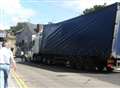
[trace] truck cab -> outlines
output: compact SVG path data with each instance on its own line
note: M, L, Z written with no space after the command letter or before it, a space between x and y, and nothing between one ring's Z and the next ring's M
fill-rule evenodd
M30 57L32 57L32 61L35 61L36 58L37 60L37 58L39 55L38 56L40 47L42 41L43 31L43 26L41 25L37 25L37 27L35 31L36 31L36 33L32 35L32 47L31 52L32 56Z

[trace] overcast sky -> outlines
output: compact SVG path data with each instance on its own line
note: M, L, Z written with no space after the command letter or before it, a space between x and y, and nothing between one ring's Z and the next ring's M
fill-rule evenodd
M45 24L49 22L58 22L72 18L77 16L81 14L82 14L83 10L85 10L87 8L93 7L95 5L103 5L105 2L108 5L116 2L120 2L120 0L0 0L0 29L3 29L8 28L13 25L16 25L17 22L23 22L25 21L33 23L43 23Z

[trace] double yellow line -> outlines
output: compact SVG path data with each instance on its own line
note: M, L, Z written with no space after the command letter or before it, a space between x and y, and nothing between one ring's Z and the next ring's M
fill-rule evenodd
M18 74L14 71L12 71L12 75L13 77L16 81L19 87L20 88L28 88L28 87Z

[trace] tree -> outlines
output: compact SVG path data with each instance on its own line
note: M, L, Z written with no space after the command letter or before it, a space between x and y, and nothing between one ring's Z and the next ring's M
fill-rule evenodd
M19 23L15 26L11 26L9 30L9 32L13 32L14 34L24 28L25 23Z
M105 7L106 7L106 3L103 4L105 5L96 5L91 8L87 9L86 8L83 12L83 14L87 14L101 9Z

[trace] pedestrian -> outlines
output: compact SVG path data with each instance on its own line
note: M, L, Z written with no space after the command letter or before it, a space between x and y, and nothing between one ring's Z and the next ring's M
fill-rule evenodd
M6 41L2 44L2 48L0 50L0 88L8 88L8 78L10 70L10 65L11 63L14 70L15 72L16 68L16 62L15 62L13 54L11 50L10 51L10 46L8 42Z

